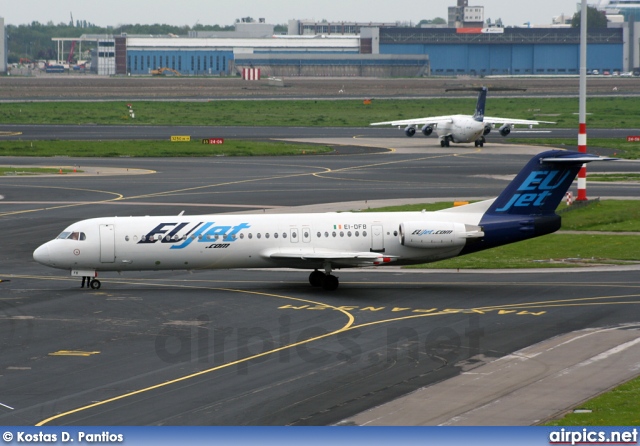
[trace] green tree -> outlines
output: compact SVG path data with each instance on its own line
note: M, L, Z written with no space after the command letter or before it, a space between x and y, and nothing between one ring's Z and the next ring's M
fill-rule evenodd
M446 20L440 17L437 17L433 19L424 19L419 22L416 26L416 27L420 27L423 25L434 25L447 24Z
M603 28L607 28L608 21L604 13L591 6L587 6L587 29ZM577 11L574 15L571 22L571 26L576 28L580 28L581 18L581 11Z
M121 25L117 27L99 27L86 21L78 21L77 27L67 23L54 24L51 20L44 24L34 21L29 24L15 25L6 25L6 30L8 50L7 58L9 63L17 63L20 58L28 58L32 60L45 59L49 60L57 58L56 42L52 41L52 37L62 37L77 38L84 34L111 34L120 35L121 33L150 35L165 35L169 34L186 35L192 29L188 26L177 26L162 24L147 25L133 24ZM226 31L233 30L233 26L206 25L196 24L193 29L201 31ZM96 47L94 42L86 42L82 44L83 52ZM69 48L68 43L64 52L68 52ZM62 54L61 58L66 59L66 54Z

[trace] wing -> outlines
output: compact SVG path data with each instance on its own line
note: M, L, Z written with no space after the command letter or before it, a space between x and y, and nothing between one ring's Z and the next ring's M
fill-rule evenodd
M533 120L513 119L505 118L493 117L489 117L485 116L483 122L490 124L499 124L522 125L528 125L551 124L556 124L556 122L543 121Z
M397 260L397 257L374 252L359 252L339 251L329 250L319 251L311 249L305 249L301 250L283 250L265 253L265 256L274 260L302 267L314 268L321 267L324 262L330 262L335 266L347 267L372 266L389 263Z
M440 116L438 117L427 117L414 119L379 122L369 124L372 126L386 125L399 126L415 126L431 124L432 125L436 125L440 123L452 123L452 116Z

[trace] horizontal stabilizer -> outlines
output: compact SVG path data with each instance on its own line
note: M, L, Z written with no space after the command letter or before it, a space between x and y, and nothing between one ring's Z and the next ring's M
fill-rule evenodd
M612 161L619 160L618 158L606 157L599 156L595 155L585 154L581 154L579 155L562 157L542 158L540 160L541 163L575 163L577 162L582 163L586 163L596 161Z

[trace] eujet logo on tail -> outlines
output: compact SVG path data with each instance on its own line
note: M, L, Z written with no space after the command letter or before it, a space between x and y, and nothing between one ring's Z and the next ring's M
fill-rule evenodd
M546 198L552 195L553 191L562 185L571 172L567 170L561 178L556 177L563 171L557 170L540 170L531 172L529 175L517 189L518 193L514 193L506 205L495 210L497 212L505 212L513 208L526 208L531 206L538 207L543 205Z
M237 234L241 231L250 227L249 223L243 223L233 226L214 226L215 222L200 222L195 224L188 222L180 223L161 223L146 235L142 237L138 244L148 244L157 242L174 244L170 249L182 249L186 247L196 240L201 243L211 243L211 241L220 239L227 244L233 242L237 239ZM183 242L177 246L176 244L181 241ZM187 231L181 234L183 230Z

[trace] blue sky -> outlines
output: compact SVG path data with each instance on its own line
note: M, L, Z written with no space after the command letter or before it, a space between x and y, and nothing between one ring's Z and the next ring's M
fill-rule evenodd
M408 22L439 17L446 18L448 6L455 6L456 0L427 0L422 2L403 0L324 0L320 1L296 0L245 0L223 1L199 0L44 0L0 0L0 16L5 18L5 23L16 25L37 21L45 23L50 20L56 23L69 21L71 12L75 20L86 20L101 26L135 23L147 24L164 23L175 25L213 24L232 25L237 18L249 16L255 18L264 17L269 24L287 23L289 19L308 19L338 21ZM505 25L520 25L529 21L533 24L550 24L552 17L564 13L572 16L580 2L575 0L471 0L470 5L485 6L485 16L495 20L501 17Z

